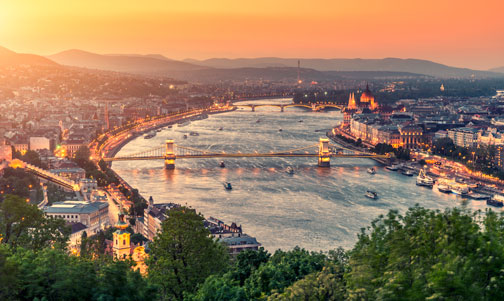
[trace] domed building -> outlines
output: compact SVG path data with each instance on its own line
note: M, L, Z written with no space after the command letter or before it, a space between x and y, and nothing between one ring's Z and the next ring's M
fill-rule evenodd
M374 110L378 108L378 104L375 101L375 99L373 93L370 91L369 86L367 83L366 88L366 89L362 94L360 98L360 101L359 106L362 107L366 107L373 111Z

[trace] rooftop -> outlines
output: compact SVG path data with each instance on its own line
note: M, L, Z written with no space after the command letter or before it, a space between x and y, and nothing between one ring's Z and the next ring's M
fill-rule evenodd
M109 206L107 202L97 202L75 201L66 201L62 202L56 202L51 206L44 208L44 212L54 214L59 213L66 214L70 213L77 214L88 214L108 207Z

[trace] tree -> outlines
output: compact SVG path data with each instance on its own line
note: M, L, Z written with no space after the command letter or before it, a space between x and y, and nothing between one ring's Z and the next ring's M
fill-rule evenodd
M18 269L16 264L10 260L11 252L10 248L5 244L0 244L0 300L16 300L15 295L17 294L18 286Z
M195 295L185 294L184 300L199 301L218 301L222 300L231 301L238 301L247 300L245 292L243 288L239 286L239 283L225 276L223 277L219 277L215 275L210 275L212 276L208 276Z
M0 204L0 233L3 239L2 242L10 245L14 247L23 246L30 249L39 249L48 246L54 246L60 248L65 248L71 230L65 225L65 221L61 219L55 219L46 217L35 205L28 204L25 199L12 195L7 195Z
M209 231L204 226L204 218L194 210L186 207L181 207L170 210L167 219L162 222L162 230L150 245L151 252L147 261L149 277L153 283L158 284L161 299L165 300L170 299L182 300L184 292L191 293L195 292L198 284L203 283L209 275L222 273L227 269L229 258L228 252L226 247L212 238Z
M293 250L286 252L278 249L269 261L259 266L245 282L245 289L248 298L253 299L269 295L276 292L281 293L283 289L289 286L296 281L311 273L321 270L325 264L327 257L322 253L309 252L296 246Z
M229 271L231 278L239 282L240 285L243 285L245 281L251 274L254 271L263 263L265 263L269 260L271 255L261 247L259 250L246 250L239 253L233 266L234 267Z

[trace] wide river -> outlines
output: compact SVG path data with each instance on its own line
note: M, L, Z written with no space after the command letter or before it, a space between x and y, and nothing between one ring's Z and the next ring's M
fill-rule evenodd
M415 185L415 178L386 170L371 159L332 159L330 168L318 168L316 158L244 158L242 159L225 159L226 168L219 168L220 159L177 159L175 170L165 170L162 161L114 161L113 168L145 197L152 196L156 203L174 202L193 207L206 216L213 216L229 224L235 222L242 225L245 233L255 237L267 250L288 249L298 246L314 251L335 249L340 246L347 249L352 247L361 228L369 226L371 221L391 209L397 209L401 212L418 203L424 207L441 209L460 205L462 200L453 195L447 194ZM327 130L341 121L342 115L339 111L319 112L307 111L301 108L288 108L282 114L278 108L264 107L252 112L248 109L214 115L205 120L193 121L189 125L164 129L151 139L138 138L125 145L117 156L133 153L159 146L167 139L174 139L176 144L201 149L234 152L266 152L292 149L317 143ZM380 198L375 201L363 196L368 188L378 192ZM485 201L468 201L468 206L473 209L485 209ZM250 101L254 104L267 103L291 103L289 99ZM376 175L370 175L365 170L372 166L379 166ZM229 191L222 188L225 181L231 182L234 188ZM296 170L292 176L284 171L290 165ZM190 136L189 132L197 132L200 136Z

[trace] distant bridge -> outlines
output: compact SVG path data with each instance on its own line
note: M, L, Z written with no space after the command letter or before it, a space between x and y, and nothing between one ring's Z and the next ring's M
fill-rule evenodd
M21 168L28 172L29 172L38 177L44 179L53 183L67 190L77 192L81 190L80 185L66 178L57 175L48 171L27 163L18 159L14 159L10 162L9 167L16 168Z
M282 113L286 108L295 107L307 108L313 111L318 111L322 110L326 108L335 108L341 110L346 106L342 105L341 105L329 103L315 103L311 104L252 104L232 105L238 108L251 108L251 111L254 112L256 108L263 107L270 107L279 108Z
M389 155L381 155L356 151L329 144L329 139L321 137L319 143L303 147L276 152L262 153L255 151L250 153L234 152L236 153L219 152L208 150L203 150L190 147L176 145L173 140L167 140L164 145L151 149L131 154L116 157L102 158L105 162L139 160L164 160L166 169L171 169L175 168L175 159L182 159L220 158L260 158L283 157L314 157L318 158L318 166L323 167L330 167L330 158L389 158Z

